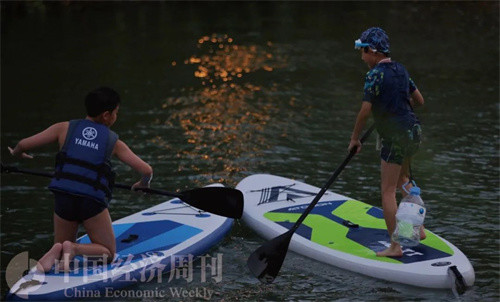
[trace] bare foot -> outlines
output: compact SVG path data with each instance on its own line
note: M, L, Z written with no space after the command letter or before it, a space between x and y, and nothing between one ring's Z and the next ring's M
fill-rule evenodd
M36 266L38 271L42 272L46 272L50 271L52 267L55 263L57 259L61 257L62 248L62 244L60 243L55 243L51 249L38 261L37 266Z
M392 242L391 241L391 246L388 248L375 254L379 257L387 257L389 256L394 257L402 257L403 255L403 253L401 247L398 243Z
M63 264L63 268L65 272L69 272L70 270L70 264L75 256L76 255L75 246L73 242L69 241L65 241L62 245L62 249L63 257L62 256Z
M426 237L425 230L423 225L421 225L420 230L420 239L421 241L425 239L426 239Z

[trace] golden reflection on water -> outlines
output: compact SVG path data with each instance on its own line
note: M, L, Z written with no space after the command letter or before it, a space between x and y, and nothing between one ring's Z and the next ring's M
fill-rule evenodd
M200 175L209 176L212 180L223 181L235 173L247 170L253 159L259 158L259 153L268 147L265 129L271 118L272 114L277 112L277 106L272 97L277 88L272 83L258 84L259 73L268 73L285 66L286 62L285 58L278 54L270 41L265 45L238 45L229 35L214 35L201 37L197 42L199 54L191 56L184 61L184 65L192 65L196 67L193 76L200 79L200 86L182 89L183 95L179 97L168 97L162 105L167 120L161 122L170 127L180 127L185 137L185 144L176 151L180 170L190 169ZM153 142L168 149L173 149L162 137L157 137ZM172 62L172 66L177 66L178 62Z

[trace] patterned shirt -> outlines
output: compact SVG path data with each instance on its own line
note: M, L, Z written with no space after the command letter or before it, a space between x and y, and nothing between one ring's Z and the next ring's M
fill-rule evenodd
M415 84L402 64L392 61L378 64L366 74L363 100L372 103L372 109L377 129L382 138L389 139L404 132L409 129L415 124L420 124L410 104L410 96L417 88Z

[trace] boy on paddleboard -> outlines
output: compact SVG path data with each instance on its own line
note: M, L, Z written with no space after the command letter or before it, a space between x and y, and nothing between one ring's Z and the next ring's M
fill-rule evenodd
M409 179L409 167L411 158L416 152L419 146L421 134L420 122L414 113L413 108L424 104L424 99L403 65L390 59L389 39L385 31L377 27L372 27L362 33L361 37L355 41L355 48L361 50L361 59L367 64L370 69L366 75L361 109L358 113L348 149L349 150L357 146L357 152L361 151L361 144L359 136L370 114L373 113L376 129L382 140L381 157L381 191L383 212L389 235L391 238L396 226L396 214L397 210L396 193L396 188L401 188ZM390 248L377 252L377 256L390 256L401 257L403 254L400 244L391 240ZM421 239L426 238L422 227L421 232ZM403 189L402 191L403 197L407 194Z
M110 157L114 155L142 175L141 180L134 184L132 188L149 187L153 172L152 168L132 151L114 132L109 129L116 121L121 97L113 89L106 87L100 87L88 94L85 99L87 114L85 119L68 121L57 123L39 133L20 141L13 149L8 147L12 155L24 158L34 158L24 152L31 149L55 142L59 143L60 150L56 157L56 170L49 188L54 194L55 198L54 219L54 245L38 262L37 266L38 270L45 272L49 271L57 260L62 260L64 270L68 272L70 263L75 255L98 256L103 257L103 262L111 262L115 254L116 246L112 223L108 208L114 181L114 173L111 166ZM82 223L92 243L88 244L76 244L77 229Z

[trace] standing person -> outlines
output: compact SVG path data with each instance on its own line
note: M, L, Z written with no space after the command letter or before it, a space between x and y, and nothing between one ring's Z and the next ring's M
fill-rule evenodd
M109 129L116 121L121 97L113 89L106 87L100 87L89 93L85 99L85 104L87 115L85 119L67 121L54 124L42 132L21 140L13 149L8 147L12 155L24 158L34 158L24 152L50 143L58 142L60 150L56 157L56 170L49 188L54 194L55 198L54 217L54 245L38 262L37 267L39 271L46 272L50 270L57 260L62 259L64 264L64 270L68 271L70 262L75 255L102 256L105 263L113 260L116 249L116 244L108 207L111 196L114 179L114 173L111 166L110 159L112 154L142 175L141 180L134 184L132 188L149 187L153 172L151 167L135 154L131 150L114 132ZM78 225L82 223L91 241L90 245L76 243Z
M397 211L396 188L400 188L409 181L410 162L411 158L416 152L420 144L421 130L420 123L413 111L413 107L424 105L424 99L403 65L390 59L389 38L383 29L376 27L372 27L363 32L359 39L355 41L355 48L361 50L361 58L370 68L365 78L364 93L361 108L357 116L348 149L356 147L359 153L361 149L360 134L370 114L373 113L376 129L382 140L381 159L381 194L384 217L391 240L391 246L385 250L377 252L377 256L388 256L401 257L403 253L400 245L391 239L396 226L396 220L395 216ZM426 237L424 231L421 227L421 240ZM403 197L407 193L402 190Z

